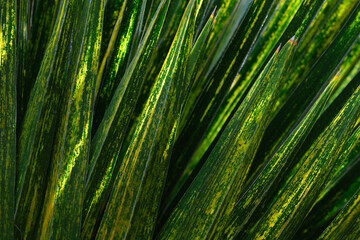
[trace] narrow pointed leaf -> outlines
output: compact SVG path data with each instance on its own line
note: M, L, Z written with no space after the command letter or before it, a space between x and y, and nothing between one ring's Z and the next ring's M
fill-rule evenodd
M36 131L33 130L38 128L38 120L40 116L46 90L54 62L63 24L65 19L68 3L68 1L66 0L60 5L59 14L57 18L55 26L56 26L55 30L53 31L51 39L46 51L36 82L29 101L28 108L27 112L25 116L24 126L22 128L22 133L20 138L19 161L19 172L17 175L17 181L16 194L18 200L21 190L23 186L25 176L29 161L29 157L31 153L31 149L34 143L34 139Z
M60 148L54 150L52 166L50 174L48 187L46 195L47 207L43 209L42 217L38 231L38 238L67 239L80 237L81 212L83 199L83 193L89 150L91 122L93 103L95 88L95 78L98 65L100 48L104 2L103 0L95 0L93 1L85 1L83 5L80 5L80 12L75 27L77 31L74 36L75 48L71 51L70 68L68 75L68 86L65 94L64 107L60 120L58 134L56 142Z
M205 43L211 29L215 17L214 17L213 13L208 20L207 22L195 43L192 49L188 60L186 74L186 79L190 81L189 88L193 87L193 81L189 79L194 79L195 77L194 75L199 64L203 58L205 53L206 47ZM165 194L162 203L161 209L163 209L162 213L159 214L161 215L166 214L166 210L168 209L168 205L172 202L175 194L173 194L169 196ZM168 174L167 179L167 184L171 183L171 179L174 177ZM186 102L190 100L187 98L185 104L184 102L184 107L186 106ZM181 126L179 126L178 132L182 131L181 130ZM177 190L173 188L173 192L177 192ZM179 187L182 184L178 184ZM164 216L159 217L163 218Z
M320 237L318 238L319 240L324 239L357 239L360 235L359 231L360 223L360 188L352 197L334 220L326 229Z
M239 26L233 37L233 41L229 45L226 52L224 52L215 69L202 74L200 78L195 80L195 83L201 91L191 91L180 125L182 130L174 146L174 152L169 169L169 176L173 177L165 191L165 195L169 194L172 187L177 182L188 163L195 149L198 145L203 136L204 131L208 128L208 125L216 115L219 104L217 100L221 98L227 90L221 91L221 89L226 89L231 83L242 61L255 37L256 36L273 1L254 1L245 18L242 25ZM196 103L193 106L192 102ZM204 83L201 81L207 81ZM198 98L200 94L201 98ZM192 96L194 94L197 96Z
M15 175L16 153L16 83L17 75L16 66L17 24L17 6L16 1L9 0L3 1L0 7L0 127L1 131L0 138L0 212L0 239L13 239L14 235L14 218L15 196Z
M296 173L288 183L285 188L280 194L269 209L255 227L247 239L260 239L273 238L286 239L293 234L298 227L301 220L308 212L311 208L313 203L316 199L325 183L327 178L339 155L344 146L344 140L349 136L354 125L360 114L359 102L360 98L360 88L358 88L353 95L342 109L334 120L328 127L306 157L306 159Z
M19 74L17 84L17 94L18 102L17 106L18 110L17 119L17 127L20 129L23 123L24 117L31 91L35 83L41 64L43 58L53 30L57 15L58 10L60 6L60 0L19 0L19 24L18 31L19 29L18 68Z
M274 56L256 82L239 108L222 135L219 141L199 173L185 194L182 198L164 226L159 235L159 239L167 239L177 237L187 239L200 239L206 237L211 231L211 229L219 225L213 225L231 211L235 201L236 197L241 191L249 166L257 148L261 136L260 132L265 128L268 122L272 107L272 99L276 96L283 69L291 51L292 44L288 43L278 55L277 51Z
M44 182L46 178L49 165L49 154L52 149L52 144L56 121L56 116L61 96L61 87L63 79L63 69L60 70L60 66L66 57L68 52L68 41L64 41L65 37L64 35L69 29L68 15L69 1L62 1L59 10L53 33L46 50L44 58L29 101L25 117L24 123L21 129L17 156L16 195L16 205L15 220L23 238L33 237L33 235L39 214L41 210L44 194L45 186Z
M340 82L337 85L334 93L331 100L330 100L329 104L338 96L349 83L353 80L360 70L360 37L353 46L345 58L340 68L341 70L342 68L341 78Z
M299 123L277 150L273 156L268 161L257 177L246 191L237 202L234 209L230 215L228 221L223 223L228 226L222 235L218 233L217 237L231 238L237 234L247 221L264 196L275 179L290 158L291 154L299 148L312 128L323 109L334 87L336 81L332 81L326 88L317 99L315 99L313 104L306 114L303 117Z
M110 40L110 44L103 59L97 76L96 93L96 106L102 106L100 107L95 107L94 127L97 128L110 102L117 87L125 72L128 62L132 60L129 59L131 47L136 31L136 24L139 23L139 18L141 14L141 9L143 4L147 4L145 0L126 0L121 7L121 11L119 15Z
M336 163L331 171L328 183L328 185L330 184L331 186L333 178L334 180L341 175L342 175L344 169L350 164L353 159L349 158L348 157L348 156L354 149L359 143L360 135L360 128L358 127L357 127L354 132L349 138L346 142L344 149Z
M222 101L221 106L216 115L216 116L209 126L208 130L205 133L200 145L198 147L190 161L195 163L198 162L220 131L231 114L237 105L233 103L238 103L247 89L252 83L256 76L256 75L261 69L266 60L270 55L278 42L281 35L283 33L300 6L301 1L290 2L286 1L280 1L277 6L278 10L273 13L273 15L260 35L256 43L254 43L254 49L250 50L248 55L244 61L246 62L240 67L239 72L233 80L227 94ZM279 21L279 19L283 19L286 15L286 21Z
M261 166L262 162L261 161L270 155L288 132L297 120L324 83L327 80L336 74L336 70L339 66L353 44L357 41L360 31L360 11L353 11L345 25L335 39L328 48L313 66L311 71L307 74L285 103L271 122L269 127L264 134L264 139L259 149L258 155L255 160L255 166ZM339 111L335 111L332 113L336 113Z
M118 162L118 157L126 132L135 105L144 80L144 74L161 30L168 7L169 1L162 1L152 21L141 45L138 51L119 85L100 125L92 141L89 163L89 169L85 192L82 232L82 238L88 239L93 235L95 224L101 215L101 208L106 202L109 196L113 182L118 172L113 173L114 169L119 169L114 166L122 164L120 160Z
M308 239L310 240L321 235L321 234L336 216L339 212L345 205L350 198L356 193L360 187L360 156L358 156L353 160L353 164L347 168L343 175L339 177L330 189L326 191L324 195L319 197L316 203L304 220L301 226L293 238L296 239L303 240Z
M284 90L285 94L289 89L292 89L299 84L299 83L313 67L319 57L324 54L325 51L332 47L331 45L342 32L340 30L344 27L351 17L359 8L358 2L350 0L348 1L339 1L333 0L331 1L327 1L327 4L323 4L322 7L298 43L298 47L295 56L294 69L289 77L288 84L284 86ZM287 93L280 97L286 98L291 92ZM321 26L321 31L314 30Z
M194 0L192 0L187 7L182 19L170 50L144 110L141 120L138 124L134 135L123 160L118 174L97 235L95 239L122 239L127 237L132 226L132 219L137 208L144 205L138 205L138 198L142 199L141 194L144 187L143 179L145 178L148 171L147 166L151 165L152 159L165 160L161 165L166 163L166 157L169 153L169 148L161 146L159 151L155 148L159 130L162 134L160 123L163 118L172 117L170 118L178 117L166 112L171 108L177 109L176 101L182 100L170 90L173 89L181 92L181 79L175 75L176 71L184 60L184 44L189 44L185 39L194 5ZM169 135L165 135L165 142L172 142L176 128L176 122L168 125L170 131ZM161 191L161 187L156 189ZM150 194L147 190L145 193ZM158 158L154 158L158 154ZM160 170L159 172L165 172Z

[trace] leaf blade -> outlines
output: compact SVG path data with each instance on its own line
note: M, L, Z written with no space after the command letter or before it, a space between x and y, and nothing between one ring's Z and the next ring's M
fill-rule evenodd
M279 54L279 56L273 57L237 111L234 117L225 130L216 146L210 155L207 161L185 194L182 198L159 234L158 239L167 239L175 237L196 239L211 236L211 232L214 224L226 214L233 204L234 198L241 190L243 181L253 154L255 153L261 130L266 125L271 107L271 99L275 94L280 76L292 46L289 42Z
M115 182L114 188L111 194L110 199L105 211L96 239L111 238L109 239L125 238L128 234L137 200L141 190L144 177L155 140L159 126L166 104L174 104L167 101L172 84L172 79L181 53L190 18L194 5L194 0L192 0L186 9L180 24L179 29L155 84L155 85L144 109L141 120L138 124L134 135L121 166ZM165 156L167 153L168 149L165 149Z
M2 3L0 9L0 82L0 127L1 131L0 138L0 189L1 193L0 198L0 238L5 239L13 239L14 235L15 177L16 149L16 81L17 77L16 64L16 45L17 31L16 27L17 21L17 2L9 0Z
M91 237L94 233L95 229L93 229L97 220L101 214L101 206L105 205L109 195L121 161L118 156L119 152L123 147L123 143L128 125L144 80L144 72L147 66L162 27L167 10L169 1L162 1L148 30L141 47L135 55L133 60L119 85L100 125L92 141L87 181L85 191L85 202L83 214L84 218L82 229L82 238L86 238Z

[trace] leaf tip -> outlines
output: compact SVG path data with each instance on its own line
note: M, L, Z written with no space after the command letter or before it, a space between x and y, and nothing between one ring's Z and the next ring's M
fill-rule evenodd
M297 38L295 41L295 34L290 40L289 38L289 42L292 44L296 44L297 42Z
M335 77L339 77L342 70L341 67L336 74Z
M214 19L215 15L215 11L216 7L211 14L211 18Z
M217 8L217 7L216 5L212 13L211 14L210 18L212 19L213 23L217 22L216 21L216 17L217 19L218 14L215 15ZM218 12L219 14L219 11Z
M275 52L277 53L275 54L279 53L281 46L281 42L278 47Z

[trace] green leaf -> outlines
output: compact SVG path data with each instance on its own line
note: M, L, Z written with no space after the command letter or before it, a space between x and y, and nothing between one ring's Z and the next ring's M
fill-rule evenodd
M333 218L335 213L341 208L346 201L355 192L359 183L357 171L358 172L357 156L359 152L358 146L356 147L348 154L344 154L346 151L346 145L345 148L338 161L342 161L340 158L346 157L345 164L337 170L335 170L335 166L330 173L334 176L327 181L327 185L322 190L320 195L317 199L315 205L304 221L304 225L300 228L296 235L296 239L314 239L315 234L319 235L326 224ZM360 84L359 74L348 84L320 117L309 136L297 154L296 158L301 157L305 154L313 143L318 139L321 134L336 116L335 114L339 112L346 102L359 86ZM345 142L350 149L352 144L350 144L351 137ZM355 131L352 135L353 136L357 135ZM299 168L296 165L294 169ZM336 165L340 165L337 161Z
M194 45L191 51L187 64L186 76L185 80L190 82L189 86L188 86L190 91L189 94L191 91L193 87L194 89L194 83L196 71L195 71L199 66L203 58L205 53L206 47L205 43L209 36L209 32L210 32L214 21L216 17L214 15L215 9L212 15L211 15L199 36L194 44ZM173 200L174 194L168 197L166 193L165 193L163 201L163 204L167 204L171 202ZM171 174L167 176L167 183L171 183L173 180L174 175L171 175ZM189 95L188 96L187 94L187 98L184 104L185 107L186 103L190 100L188 99ZM181 126L179 126L178 132L182 131L181 130ZM160 206L165 210L167 209L167 207ZM166 213L164 212L159 215Z
M186 7L186 1L171 1L162 31L158 42L150 63L147 69L146 76L147 76L143 85L143 89L140 94L138 102L133 115L134 115L132 120L130 124L131 128L128 135L132 136L139 121L143 110L151 92L152 88L154 87L155 81L167 56L168 52L173 40L177 30L183 13ZM131 140L130 136L127 140L128 144Z
M313 103L301 119L301 120L284 141L278 148L271 158L267 161L260 173L247 189L237 202L227 221L223 223L227 226L224 233L218 232L217 237L230 238L237 234L249 219L254 210L260 203L279 174L291 159L291 155L294 154L305 140L315 123L323 109L335 85L336 81L333 81L325 88L317 98L313 100Z
M17 198L20 194L23 184L24 178L29 160L28 159L31 151L31 147L33 143L36 132L32 130L34 130L38 124L38 120L41 113L42 105L46 93L46 89L50 76L52 68L56 54L56 52L61 34L62 27L65 19L67 9L68 1L63 1L60 7L60 11L55 25L56 27L54 32L53 30L52 36L45 55L33 90L30 98L22 132L22 136L20 137L20 168L18 176L16 194ZM25 143L23 144L21 142Z
M216 24L213 26L218 28L213 30L210 33L209 39L207 42L206 50L204 54L205 59L203 59L202 65L199 65L199 71L187 104L184 112L184 116L180 126L181 131L183 129L189 116L191 110L194 106L199 96L205 87L207 82L205 78L201 78L201 74L209 68L214 68L213 65L219 61L227 49L227 45L231 42L233 34L237 30L237 26L241 24L247 13L251 5L252 1L241 1L236 5L235 9L231 9L234 7L232 1L224 1L221 6L222 6L216 16ZM227 11L232 12L230 11L235 10L229 18L230 19L225 18L219 19L219 15L224 15Z
M319 197L316 203L305 219L301 226L295 235L294 239L312 239L317 236L321 235L322 232L335 217L344 206L347 202L358 190L360 186L360 158L358 155L353 161L353 163L344 170L344 173L335 180L333 185L328 189L324 195Z
M290 4L286 1L280 1L275 3L272 1L254 1L250 8L248 13L237 31L235 31L236 35L231 38L232 42L222 54L220 61L218 62L219 66L210 67L208 71L200 76L198 88L191 93L201 95L199 99L195 95L190 96L191 100L185 110L185 115L181 122L184 124L184 129L181 133L174 148L175 162L170 169L173 169L170 175L174 175L175 183L184 171L183 179L189 176L195 166L209 147L222 128L237 104L243 96L246 90L252 83L265 61L266 57L270 55L281 34L289 23L292 17L288 17L285 21L277 21L284 16L293 16L299 6L301 1ZM250 2L244 2L245 6L240 5L235 15L241 19L243 14L242 10L247 8ZM277 7L277 11L271 12L273 3ZM247 61L252 58L255 59L251 64L247 65ZM265 18L267 14L273 14L270 19ZM204 86L202 82L203 80L208 81ZM267 27L262 29L262 23ZM251 46L251 45L255 46L255 50ZM231 23L228 27L232 28ZM188 163L187 169L184 169ZM202 123L197 126L198 122ZM191 143L188 142L190 138Z
M16 205L15 220L22 237L27 238L33 236L36 227L37 219L41 211L45 188L44 182L47 178L47 174L49 167L49 160L53 145L53 140L55 132L56 118L57 111L60 105L62 91L61 91L64 80L64 73L62 68L67 66L66 60L69 49L69 41L66 35L70 32L71 20L71 13L74 9L69 9L69 1L62 1L59 10L54 29L43 59L40 70L30 97L28 105L20 135L17 158L16 191Z
M162 1L148 29L141 46L138 51L119 85L100 125L92 141L89 165L89 169L85 191L85 195L83 215L82 234L82 239L89 239L94 233L94 229L96 222L101 216L102 206L106 204L108 198L117 173L116 171L113 175L114 170L119 168L115 166L121 164L121 159L118 160L118 155L122 146L126 131L144 80L144 74L145 70L148 66L149 61L158 38L162 27L169 3L168 1Z
M332 170L331 170L329 183L331 186L332 180L333 179L337 179L338 176L342 174L344 168L345 168L350 164L353 159L349 158L348 157L350 153L354 150L356 150L354 148L358 147L359 143L360 135L360 128L358 127L357 127L353 134L352 134L346 142L344 149Z
M219 11L216 18L216 23L211 33L207 42L207 51L205 54L206 56L210 56L212 51L216 51L211 58L210 68L213 68L214 66L219 60L223 53L222 51L226 50L227 45L231 42L232 37L237 28L241 23L254 0L241 1L231 0L223 0L219 6Z
M105 0L104 18L103 23L102 39L100 55L100 57L101 61L104 57L108 48L110 47L111 43L111 39L114 32L117 33L118 29L116 31L115 28L116 24L120 24L121 22L122 16L124 12L127 1L109 0Z
M152 201L153 198L158 199L158 204L161 196L161 186L165 180L168 157L175 134L184 93L183 89L186 89L186 84L181 77L185 73L182 64L186 63L186 59L189 53L191 44L191 38L185 38L191 25L190 21L195 3L192 0L187 7L179 26L178 31L152 91L134 135L123 160L118 174L96 238L97 239L120 239L124 238L139 239L151 237L151 230L146 235L148 221L155 222L154 215L157 211L156 201ZM139 219L147 224L144 226L136 224L138 216L145 216ZM147 186L157 181L160 185L150 190ZM150 205L142 202L150 201L154 204L151 211L147 210ZM155 178L151 177L154 172L156 170ZM150 168L153 166L160 166L156 168ZM138 211L138 215L133 213Z
M1 228L0 239L278 239L359 239L358 200L360 179L360 2L355 0L67 0L0 0L0 183L1 195L0 218Z
M300 83L278 112L272 121L264 134L263 143L260 145L258 153L254 162L254 166L262 166L262 161L272 153L276 147L283 139L293 125L298 119L313 98L318 92L321 87L328 79L333 77L336 73L335 69L337 69L353 44L357 41L360 30L360 11L353 11L345 25L325 52L321 56L308 74L302 79ZM337 114L337 111L332 112ZM313 129L317 132L316 128ZM312 141L308 144L311 145Z
M136 0L130 1L127 0L122 3L120 14L119 15L111 37L109 46L103 59L97 76L96 93L96 100L94 123L94 128L97 128L111 100L116 89L126 70L128 63L132 59L129 59L131 47L136 33L136 24L139 24L139 20L142 6L146 4L146 0ZM102 107L96 107L100 105Z
M214 20L214 15L215 9L207 21L199 36L196 40L190 54L187 65L186 73L186 77L187 81L190 81L190 78L193 78L194 71L199 65L204 56L205 47L204 47L207 40L208 40L209 34L212 29L213 24Z
M332 0L327 2L327 4L323 4L318 13L304 33L299 42L294 58L298 60L294 62L294 67L287 83L284 87L285 94L280 98L286 98L292 92L287 89L292 89L297 86L300 82L313 68L320 56L325 54L324 52L333 48L333 44L342 33L340 30L346 26L348 21L350 21L351 17L359 8L359 4L355 1L340 1ZM319 31L314 29L318 29L321 25L321 30ZM300 33L297 32L300 38ZM349 49L351 45L346 48ZM345 56L346 54L341 55Z
M293 234L296 229L311 208L313 203L316 199L325 183L331 169L336 163L337 158L344 147L345 141L349 136L354 125L360 114L359 107L360 101L360 88L358 88L336 117L323 133L317 142L312 147L308 153L305 160L295 174L290 180L264 215L249 235L247 239L260 239L273 238L286 239Z
M214 21L214 15L212 14L208 20L202 31L194 44L189 57L187 64L185 80L189 83L186 91L190 90L193 85L194 75L197 72L195 71L201 62L205 53L205 43L208 38L212 25ZM163 218L166 216L168 207L167 205L172 202L174 196L167 196L165 192L160 206L159 218L158 216L158 222L163 222ZM167 175L166 183L170 183L173 176ZM186 104L187 98L189 96L187 93L183 108ZM180 125L177 132L181 131Z
M0 138L0 198L0 239L13 239L14 235L15 179L16 147L16 87L17 73L16 66L17 24L17 6L16 1L9 0L2 2L0 9L0 93L0 127L1 131Z
M236 201L236 196L241 192L246 175L262 135L263 129L267 126L275 98L279 89L281 76L291 52L292 47L292 43L288 42L279 54L276 52L249 92L245 99L228 125L205 164L187 191L178 204L160 233L159 239L167 239L175 237L185 239L199 239L207 237L211 237L212 231L217 227L222 228L217 223L231 211Z
M345 58L340 68L341 69L342 69L341 79L337 85L334 93L330 102L331 103L343 90L353 79L360 71L360 39L359 37Z
M155 15L156 11L157 11L158 7L162 0L151 0L147 1L144 16L144 25L143 30L144 28L144 35L145 33L145 29L147 29L151 21Z
M356 239L360 236L358 231L360 226L360 190L358 190L345 206L334 220L326 229L318 239Z
M281 37L281 38L280 42L283 43L287 41L287 39L288 39L296 34L296 38L298 39L302 37L314 18L318 13L320 7L324 5L325 0L303 0L301 4L301 5L293 18L291 22L288 26L286 30Z
M266 59L271 53L275 47L282 33L283 33L300 6L301 1L290 2L286 1L279 1L276 10L268 21L263 31L254 44L254 49L249 50L249 56L244 60L245 62L231 84L214 119L205 134L201 142L190 161L195 163L198 162L217 135L233 111L236 105L233 103L238 103L243 96L247 89L253 82L257 74L261 69L262 65L266 63ZM280 19L286 19L283 17L287 15L286 20L280 21Z
M298 155L301 157L307 152L312 144L316 141L326 128L336 116L336 115L341 109L356 90L360 85L360 74L358 74L343 90L332 102L326 109L322 114L309 135L309 137L302 147L299 151ZM356 148L355 148L353 153L349 155L349 158L344 161L352 160L357 155ZM347 148L352 148L352 144L351 142ZM334 177L340 173L335 173ZM346 153L343 157L346 157ZM332 171L338 171L333 169ZM341 79L341 73L340 76Z
M226 91L227 85L231 85L240 64L245 56L259 29L273 1L265 1L262 5L262 1L255 1L244 20L237 30L233 37L233 41L229 45L225 52L214 69L210 69L202 73L195 81L196 89L191 92L180 124L181 130L174 146L173 156L169 170L169 176L173 176L173 179L165 190L165 195L170 194L171 189L176 183L185 169L195 149L199 144L204 132L212 121L217 112L221 100Z
M20 0L18 5L19 7L19 18L18 29L19 35L18 44L18 70L19 74L17 82L17 97L18 101L17 106L17 128L20 129L23 123L25 113L31 91L35 83L47 45L48 45L56 19L60 1L58 0ZM18 131L18 137L20 132Z
M70 60L70 67L67 78L69 83L66 86L63 109L62 109L56 141L56 147L53 154L45 201L47 207L43 209L37 235L38 238L68 239L80 237L81 212L83 199L83 189L85 184L86 166L88 161L92 112L95 89L96 75L99 59L102 25L104 2L103 0L97 1L87 1L81 6L78 20L74 26L77 30L74 36L74 43L76 47L71 51Z

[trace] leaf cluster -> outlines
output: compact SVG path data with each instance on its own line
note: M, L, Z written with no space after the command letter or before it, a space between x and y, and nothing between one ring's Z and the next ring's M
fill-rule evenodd
M0 239L319 239L360 239L360 1L353 0L122 0L2 0L0 7Z

